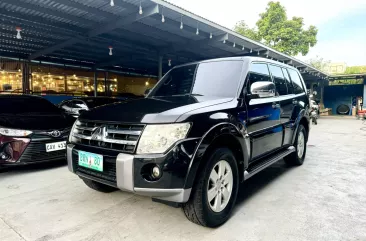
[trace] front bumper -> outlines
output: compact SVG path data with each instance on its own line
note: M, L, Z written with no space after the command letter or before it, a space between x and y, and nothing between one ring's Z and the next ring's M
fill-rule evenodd
M43 137L45 138L27 138L29 139L21 138L14 138L7 142L2 144L0 147L1 152L8 154L9 158L8 159L0 160L0 166L18 166L31 164L51 162L54 161L66 160L66 156L65 149L49 152L46 151L46 144L56 142L66 141L66 136L63 137L57 138ZM20 144L23 143L19 140L27 140L25 144ZM11 147L9 150L9 145ZM5 151L6 147L8 149Z
M191 192L191 188L185 188L185 184L190 162L199 139L190 139L179 143L167 153L163 155L134 155L96 148L71 144L67 144L67 158L69 170L81 177L92 180L121 189L122 190L170 202L180 203L184 203L188 201ZM104 155L103 172L99 172L91 170L78 166L78 150ZM142 174L145 167L152 164L158 165L162 171L161 179L155 181L146 180Z

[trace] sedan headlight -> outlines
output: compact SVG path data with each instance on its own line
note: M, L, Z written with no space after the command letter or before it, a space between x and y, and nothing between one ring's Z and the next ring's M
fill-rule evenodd
M190 127L190 123L180 123L178 124L151 125L146 126L139 141L137 150L137 154L152 154L163 153L167 150L176 142L180 140L185 138L188 132Z
M32 131L24 130L14 129L4 128L0 128L0 134L5 136L20 137L25 137L30 135L31 133L32 135Z

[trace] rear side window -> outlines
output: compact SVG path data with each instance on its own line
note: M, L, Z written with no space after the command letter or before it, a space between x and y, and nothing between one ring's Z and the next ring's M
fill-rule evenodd
M302 85L301 80L297 72L291 69L288 69L293 86L294 90L294 94L299 94L304 92L303 86Z
M269 65L269 69L272 75L276 88L276 95L287 95L288 93L287 86L287 82L284 77L284 76L280 67L272 65Z
M267 64L259 63L252 63L249 72L247 76L247 86L248 94L250 91L250 86L254 83L260 81L268 81L272 82L269 72Z
M288 94L294 94L294 91L293 86L290 79L289 75L286 69L284 68L282 68L282 71L284 75L285 79L287 83Z

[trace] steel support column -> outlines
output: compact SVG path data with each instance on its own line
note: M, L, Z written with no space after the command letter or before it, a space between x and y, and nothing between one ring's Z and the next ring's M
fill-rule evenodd
M108 76L108 72L105 72L104 74L104 78L105 92L105 96L109 96L109 87L107 83Z
M97 89L98 83L97 82L98 74L96 69L94 72L94 97L97 97Z
M29 79L30 77L29 64L27 62L23 62L22 65L22 92L25 94L29 94L30 92L30 83Z
M163 58L163 56L161 55L159 55L158 62L158 79L160 80L162 77L162 66L163 62L162 64Z

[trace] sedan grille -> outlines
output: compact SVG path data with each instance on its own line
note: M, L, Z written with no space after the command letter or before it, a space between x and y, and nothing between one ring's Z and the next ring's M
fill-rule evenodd
M72 135L73 139L76 143L76 144L80 144L99 147L102 148L112 149L124 152L130 153L134 152L138 141L144 128L144 125L115 124L111 123L107 124L98 122L82 121L78 120L75 125Z

